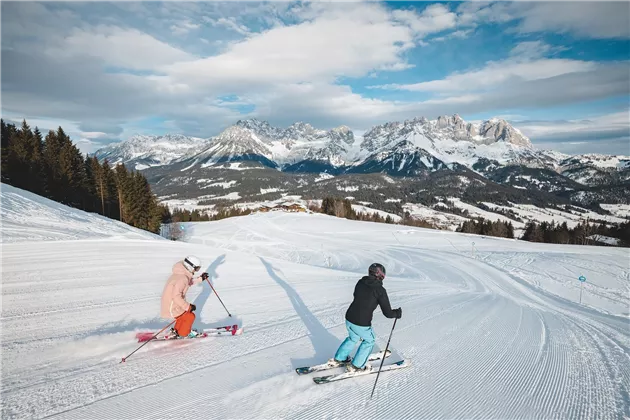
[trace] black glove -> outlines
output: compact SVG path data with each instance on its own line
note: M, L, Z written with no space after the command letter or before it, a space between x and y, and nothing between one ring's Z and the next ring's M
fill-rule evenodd
M196 310L196 306L195 305L191 303L190 306L190 312L192 312Z
M398 308L394 310L396 313L396 318L399 319L402 317L402 308Z
M201 274L201 278L204 280L207 280L209 276L208 273L205 272Z

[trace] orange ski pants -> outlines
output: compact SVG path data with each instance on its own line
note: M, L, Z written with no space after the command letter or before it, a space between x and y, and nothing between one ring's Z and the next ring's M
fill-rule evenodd
M187 311L183 313L183 314L176 318L175 329L179 336L187 336L191 331L195 318L195 313Z

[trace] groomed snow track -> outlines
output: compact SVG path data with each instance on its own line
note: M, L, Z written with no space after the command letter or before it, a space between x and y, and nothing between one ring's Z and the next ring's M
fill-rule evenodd
M628 314L609 310L629 304L628 251L608 248L547 246L364 222L354 222L317 215L261 214L209 223L185 224L187 243L146 240L88 240L10 243L2 246L3 283L2 340L2 418L116 419L217 418L366 419L622 419L630 417L630 338ZM382 262L388 268L386 287L393 305L404 309L390 344L394 352L388 360L410 359L411 367L381 374L373 400L369 398L375 375L318 386L312 383L312 375L297 376L294 367L322 362L331 357L345 334L344 315L356 281L372 261ZM201 256L225 305L246 328L243 335L184 342L150 343L122 365L120 359L135 348L134 331L160 328L166 323L158 318L160 292L174 262L187 252ZM197 304L200 327L219 326L231 321L207 285L191 288L189 298ZM576 286L563 286L562 274L576 275L574 260L580 260L590 279L584 304L577 304ZM374 319L378 350L383 350L392 324L377 309ZM555 281L553 288L539 282L546 278ZM23 254L37 256L24 265ZM476 243L475 256L471 251L471 241ZM535 275L522 271L525 264Z

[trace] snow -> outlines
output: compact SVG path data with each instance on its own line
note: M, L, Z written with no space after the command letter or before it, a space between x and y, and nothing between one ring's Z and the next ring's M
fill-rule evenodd
M355 192L359 190L359 187L357 186L341 186L337 185L336 188L338 191L351 192Z
M388 215L395 221L393 222L398 222L402 220L401 216L372 208L364 205L352 204L352 208L358 213L371 214L377 214L385 219Z
M269 188L263 189L265 188L260 188L260 194L262 195L275 192L281 192L286 191L279 188Z
M238 184L237 180L233 180L226 182L212 182L214 180L204 179L199 179L201 180L197 180L197 183L211 182L211 183L205 185L200 188L204 188L203 189L214 187L222 187L223 189L227 189L232 187Z
M584 209L572 205L573 211L569 212L551 208L542 208L532 205L510 203L510 206L502 206L487 202L484 202L485 205L493 209L511 210L521 218L527 221L534 221L538 223L545 222L554 222L557 224L567 223L568 228L573 228L579 224L587 221L598 224L600 220L609 223L622 223L627 220L618 217L603 215Z
M385 202L401 202L401 199L394 199L388 198L390 199L386 199Z
M581 164L597 167L603 169L625 169L630 161L630 156L626 155L619 155L615 156L599 154L584 154L582 155L572 156L568 158L564 164L578 162Z
M182 172L192 168L193 167L197 164L198 160L199 159L195 159L190 165L180 170Z
M510 222L514 227L516 229L524 228L524 224L502 215L484 210L462 201L458 198L454 197L448 197L447 200L452 202L455 207L468 211L471 218L477 217L481 217L487 220L495 221ZM487 205L489 203L483 203Z
M18 229L5 229L5 220L16 222L21 212L4 198L14 192L2 187L2 406L4 418L274 418L464 419L481 418L617 418L630 409L629 275L627 249L543 244L336 218L319 214L261 213L213 222L184 224L184 241L137 238L109 239L106 235L118 236L117 223L92 231L86 213L52 204L22 192L20 202L32 202ZM293 368L327 361L347 334L343 321L356 282L376 260L387 267L385 283L392 306L404 308L389 343L393 353L386 363L405 358L411 367L381 374L373 398L369 399L376 375L316 386L309 375L297 376ZM246 328L242 336L146 344L123 364L119 361L137 348L135 331L158 331L169 322L159 318L160 296L173 264L188 253L198 255L232 317L228 316L207 283L191 287L186 297L197 306L195 327L204 328L239 322ZM375 351L383 350L393 324L377 309L374 315ZM39 240L41 227L58 230L58 240ZM582 274L588 279L582 286L577 279Z
M213 195L205 195L198 198L192 199L173 199L161 200L160 203L167 206L171 212L177 209L187 210L191 211L198 210L204 213L210 213L216 206L215 204L203 205L198 204L200 200L205 200L210 199L216 197Z
M232 162L228 164L230 165L226 167L222 166L225 164L221 163L217 164L217 162L212 161L202 164L201 167L207 169L222 169L242 171L250 170L263 169L259 167L241 167L242 162Z
M315 178L315 182L325 181L325 180L334 178L334 176L325 172L321 172L317 178Z
M391 184L396 184L396 181L390 177L386 175L383 175L382 178L387 182Z
M610 212L614 215L618 217L623 218L630 219L630 205L626 204L600 204L601 208Z
M98 238L119 239L123 238L138 239L161 239L159 236L98 214L79 211L27 191L2 183L0 187L0 213L2 217L0 242L11 242L64 240Z
M409 212L412 217L421 220L425 220L435 225L441 229L446 229L454 231L460 225L465 221L469 220L468 218L457 215L451 213L443 212L430 208L421 204L407 203L403 207L404 211ZM437 203L434 207L446 207L446 204L442 203Z
M123 142L109 145L96 151L95 156L102 160L106 158L111 162L128 162L135 159L143 159L152 163L148 165L145 163L140 163L135 166L136 170L146 169L153 166L161 166L183 161L190 158L208 146L212 143L212 139L205 139L185 136L177 134L167 134L162 136L136 135Z
M594 241L604 243L611 245L615 245L615 246L619 245L620 241L619 239L612 237L601 235L592 235L587 238Z
M239 194L239 192L232 192L226 195L210 198L213 200L238 200L242 197Z

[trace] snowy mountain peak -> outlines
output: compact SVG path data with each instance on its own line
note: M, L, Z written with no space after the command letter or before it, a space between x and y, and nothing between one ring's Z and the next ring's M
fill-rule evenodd
M334 141L342 141L348 145L354 144L354 134L349 127L343 125L332 129L329 133L330 138Z
M487 121L486 121L481 124L479 134L486 138L493 139L497 142L500 141L528 148L534 148L529 138L524 135L517 129L512 126L506 121L502 119L492 119Z
M421 116L406 120L388 122L373 127L364 134L361 141L357 142L351 129L344 125L327 130L319 129L306 122L296 122L285 128L272 126L268 121L256 119L244 119L227 128L217 136L207 140L171 134L160 136L135 136L121 144L102 149L97 152L99 159L108 158L111 163L133 161L139 170L186 160L186 168L240 160L255 161L263 165L288 171L302 171L332 169L339 172L359 170L365 172L386 170L393 174L410 175L450 168L453 164L462 165L483 175L501 166L517 165L552 170L585 185L629 178L630 158L622 156L586 155L573 157L554 152L535 149L529 139L504 119L493 118L480 122L468 123L459 114L438 116L434 121ZM621 173L611 175L612 170Z
M132 163L136 165L136 169L144 169L151 166L156 166L167 165L187 158L208 146L210 140L194 137L185 136L180 134L168 134L160 136L144 135L135 135L126 141L110 145L96 151L94 155L100 160L107 159L110 163L115 164L123 162L126 164Z

